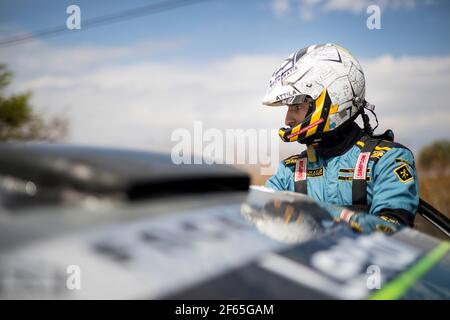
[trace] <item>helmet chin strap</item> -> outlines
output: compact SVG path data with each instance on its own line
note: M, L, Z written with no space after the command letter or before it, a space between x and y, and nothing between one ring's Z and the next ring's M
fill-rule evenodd
M387 129L384 133L375 135L374 132L377 127L378 127L379 123L376 115L374 111L375 107L374 105L369 103L365 100L362 100L362 104L360 110L364 125L364 133L374 138L392 141L394 141L394 137L395 137L394 133L391 129ZM365 113L365 109L366 109L370 112L371 112L375 119L376 123L376 124L375 128L372 128L370 122L369 116Z
M354 104L358 107L360 111L359 111L363 120L364 127L364 131L367 135L372 136L373 136L375 130L378 126L379 125L377 117L374 111L375 109L375 105L371 104L364 99L362 99L358 97L357 97L352 100L354 100ZM369 116L365 113L365 109L366 109L371 112L375 119L376 123L375 129L371 127Z
M374 129L372 129L370 122L370 120L367 114L365 112L363 107L360 112L363 120L364 127L364 131L367 135L372 136L373 134Z

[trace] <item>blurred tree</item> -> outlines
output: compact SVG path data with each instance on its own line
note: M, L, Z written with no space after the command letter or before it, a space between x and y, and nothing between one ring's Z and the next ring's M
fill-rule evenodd
M66 136L68 127L68 121L64 118L58 117L54 117L46 121L42 116L33 111L30 102L31 92L10 95L6 95L5 89L11 82L14 73L7 70L5 64L0 64L0 141L19 140L29 140L54 141L60 140Z
M450 140L440 140L432 143L421 150L418 155L418 171L419 189L420 197L431 204L437 209L449 217L450 217L450 196L449 192L450 188ZM442 238L442 234L432 227L420 216L416 216L415 224L418 229L437 237Z
M420 151L419 156L419 164L423 169L428 170L435 170L441 172L447 168L450 164L450 140L440 140L435 142L430 145L425 147Z

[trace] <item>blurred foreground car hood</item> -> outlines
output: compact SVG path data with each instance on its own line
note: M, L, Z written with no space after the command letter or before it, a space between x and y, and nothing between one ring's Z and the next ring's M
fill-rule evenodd
M252 187L248 193L248 177L241 172L226 166L193 165L185 168L171 164L170 157L151 153L64 146L4 145L0 147L0 299L313 299L349 299L450 298L450 264L449 243L440 241L408 228L390 236L379 234L364 235L355 233L343 224L336 224L328 213L307 196ZM179 182L184 188L170 188Z

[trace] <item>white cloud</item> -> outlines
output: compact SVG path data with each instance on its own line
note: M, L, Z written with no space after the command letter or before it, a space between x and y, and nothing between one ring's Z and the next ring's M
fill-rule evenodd
M289 0L273 0L272 3L272 7L274 11L277 15L281 15L284 14L289 11L290 7L290 3Z
M14 51L3 52L0 61L5 61L17 74L13 90L33 90L33 103L39 109L54 113L66 109L72 126L69 142L101 144L170 150L170 134L174 129L182 127L191 128L194 120L203 120L205 127L226 128L248 128L255 127L264 128L269 124L276 128L279 122L273 115L278 111L279 119L283 117L282 110L263 112L259 99L273 70L281 58L244 56L238 56L204 65L198 64L189 64L181 60L161 63L153 60L151 53L147 59L142 59L141 45L130 46L126 48L79 48L53 49L40 44L33 44ZM78 56L87 55L84 59ZM109 51L107 56L102 54Z
M383 128L391 128L398 133L401 142L411 146L415 149L439 137L450 137L450 111L449 107L450 99L450 93L448 89L450 85L450 57L408 57L394 58L390 56L385 56L372 60L365 60L361 61L365 71L367 84L367 99L377 105L376 110Z
M299 6L298 11L299 9L300 18L305 21L309 21L314 19L316 17L317 13L317 9L321 4L322 0L299 0Z
M150 54L147 59L142 59L138 45L125 48L81 48L51 49L39 43L11 54L2 55L0 61L6 62L18 75L13 90L33 90L33 104L40 110L56 113L66 109L71 125L69 142L170 151L174 143L170 141L170 135L177 127L192 130L194 121L201 120L205 128L241 128L276 129L283 125L285 109L262 107L260 101L272 72L284 57L272 56L236 56L203 64L194 64L181 60L167 62L155 61ZM395 131L399 141L411 147L415 150L437 138L450 136L450 112L447 105L450 100L450 57L400 57L383 56L379 58L361 61L367 78L367 99L375 105L380 122L380 130L390 128ZM283 144L281 151L283 156L302 148L296 144ZM76 57L80 55L87 55L70 61L67 57Z
M144 42L136 44L132 46L114 47L106 47L91 45L80 45L76 47L49 47L40 42L34 41L23 45L1 48L0 53L0 59L3 61L10 61L21 71L20 75L24 75L41 74L45 73L49 74L53 72L59 74L65 72L73 74L79 72L84 72L92 68L98 68L99 66L108 65L121 59L127 59L131 56L135 59L143 59L154 54L171 50L175 50L185 45L187 40L182 38L178 38L156 42Z
M359 14L365 12L368 6L373 5L377 5L382 9L404 9L408 10L413 8L420 4L430 5L435 2L428 0L345 0L272 0L272 6L274 11L278 16L287 14L291 11L298 12L301 19L305 21L308 21L313 19L328 12L338 11L343 12L348 12L354 14Z

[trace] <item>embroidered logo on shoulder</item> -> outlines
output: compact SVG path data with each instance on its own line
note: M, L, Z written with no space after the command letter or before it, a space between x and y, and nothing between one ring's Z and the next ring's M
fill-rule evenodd
M395 163L403 163L411 166L411 164L406 160L399 158L395 158Z
M295 165L297 161L300 157L299 155L296 155L292 156L284 160L284 163L286 166L291 165Z
M413 180L413 176L411 172L406 164L401 165L401 166L394 170L395 173L401 182L406 183Z
M385 153L385 151L379 150L374 150L371 155L371 158L375 158L380 159Z
M392 149L392 148L387 146L383 146L377 145L379 146L376 146L374 150L378 151L382 151L386 152Z
M323 176L323 167L315 169L308 169L307 172L307 176L310 177L316 177Z

